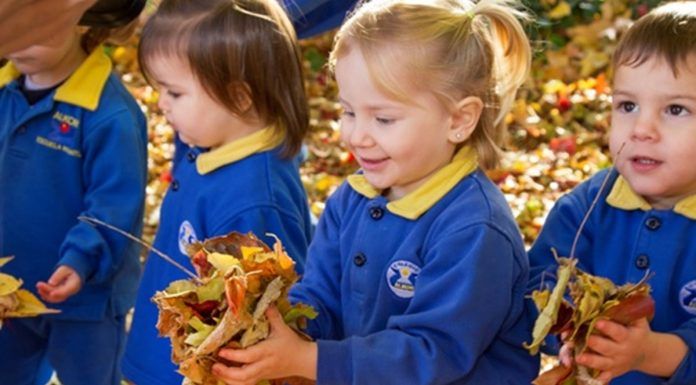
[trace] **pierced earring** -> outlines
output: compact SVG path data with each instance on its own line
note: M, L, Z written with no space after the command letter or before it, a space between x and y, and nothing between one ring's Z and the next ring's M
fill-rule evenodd
M459 140L463 137L462 136L461 133L456 133L455 136L456 139Z

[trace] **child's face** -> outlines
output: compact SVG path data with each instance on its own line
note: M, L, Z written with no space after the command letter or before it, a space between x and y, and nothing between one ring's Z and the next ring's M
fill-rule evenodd
M153 79L157 86L160 94L158 104L168 121L177 132L182 140L189 145L207 148L214 148L235 140L247 134L239 129L234 129L241 127L238 117L212 98L203 88L190 69L186 62L177 57L160 55L152 57L149 65Z
M67 62L72 64L71 58L66 57L72 54L82 54L82 51L75 47L79 47L81 34L78 28L67 28L54 35L48 40L43 42L9 54L8 58L20 72L28 76L42 75L53 71L63 63Z
M452 123L452 115L431 91L413 90L410 94L413 105L396 100L382 93L371 80L366 62L360 50L354 47L346 54L338 58L335 71L339 92L339 99L345 110L341 119L341 138L356 158L369 182L376 188L384 190L389 189L388 198L392 200L402 197L415 189L451 160L456 146L448 140L448 131Z
M683 198L696 193L696 168L694 162L696 151L696 55L690 55L686 65L679 65L679 75L675 77L670 66L661 59L651 59L637 67L619 66L615 74L612 119L610 135L610 148L619 172L625 177L635 192L642 196L655 208L668 209ZM624 142L625 146L617 158L617 153Z

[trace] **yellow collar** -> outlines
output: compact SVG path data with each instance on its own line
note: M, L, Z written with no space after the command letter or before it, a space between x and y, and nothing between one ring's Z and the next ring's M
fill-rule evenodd
M433 206L453 188L462 179L476 170L478 166L477 156L473 148L467 146L462 148L456 153L451 162L439 170L424 183L415 190L403 197L387 204L387 209L395 214L408 219L415 220ZM348 183L355 191L368 198L374 198L382 193L375 189L362 174L355 174L348 177Z
M281 140L273 128L268 127L258 131L205 153L200 154L196 161L197 170L199 174L204 175L226 165L237 161L255 153L266 151L279 145Z
M54 100L69 103L86 109L92 111L96 110L104 87L112 71L112 64L110 59L104 52L103 46L98 46L81 64L56 91ZM0 70L0 87L3 87L21 75L11 61Z
M12 81L21 75L21 74L12 63L8 61L9 62L0 69L0 87L4 87Z
M652 210L651 205L642 197L634 192L623 176L619 176L615 182L611 191L607 197L606 202L614 207L626 210L634 210L639 209L645 211ZM678 202L673 209L674 212L685 216L696 221L696 195L691 195Z

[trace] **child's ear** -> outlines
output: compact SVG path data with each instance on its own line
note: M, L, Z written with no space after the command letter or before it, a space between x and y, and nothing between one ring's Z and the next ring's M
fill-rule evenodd
M448 140L453 143L457 144L465 141L470 137L477 125L484 107L483 101L479 97L469 96L455 103L452 113L452 125L450 128L448 135Z
M230 86L234 101L236 105L239 108L241 116L246 113L253 108L253 101L251 95L251 90L247 83L243 82L240 82Z

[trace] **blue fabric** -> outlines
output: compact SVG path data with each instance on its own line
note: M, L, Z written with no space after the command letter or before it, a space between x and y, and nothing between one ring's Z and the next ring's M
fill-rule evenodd
M358 0L284 0L284 4L287 12L291 19L299 39L308 38L338 27L342 24L348 13L354 6Z
M696 291L696 221L669 210L624 210L613 207L606 203L606 197L618 175L615 171L581 233L575 254L578 259L578 267L592 274L609 278L617 284L640 281L648 269L655 274L649 281L655 303L655 318L649 323L654 331L673 333L683 338L689 347L688 354L677 372L668 382L663 379L637 372L631 372L612 381L612 385L696 384L696 298L687 296L689 287ZM598 193L603 179L608 171L604 170L561 198L552 209L538 238L529 253L531 268L530 291L539 288L542 282L552 286L557 266L551 251L552 246L562 256L568 256L577 230L592 201ZM640 256L648 256L648 266L637 262ZM657 228L648 225L648 219L658 220L659 224Z
M291 300L313 305L320 315L309 323L308 333L318 340L318 384L523 384L528 385L538 372L538 359L529 355L521 345L530 339L531 321L523 315L523 298L528 276L528 263L519 231L503 196L480 170L464 179L417 220L410 220L393 214L386 209L387 200L381 196L370 199L358 194L345 182L329 199L309 250L305 276L291 291Z
M99 321L80 321L53 319L42 317L9 320L0 332L0 384L27 385L45 384L48 379L47 372L46 359L56 370L62 385L120 385L121 378L119 364L125 341L125 329L124 316L117 316L109 314ZM40 376L43 382L37 382Z
M35 292L36 282L47 280L58 265L67 265L76 270L83 280L82 290L64 302L54 306L62 311L53 318L81 320L102 320L109 305L114 314L125 314L133 304L140 270L138 257L139 247L115 232L77 221L79 215L95 217L136 235L141 232L146 179L146 123L141 110L113 73L103 88L98 110L90 111L68 103L55 101L51 94L30 108L14 81L0 89L0 185L3 189L0 199L2 213L0 255L12 255L16 258L2 270L23 279L25 288ZM79 121L79 128L70 127L63 133L57 116L70 116Z
M306 196L300 180L296 159L284 160L279 157L279 149L254 154L202 176L196 171L195 160L201 150L196 148L190 149L177 140L177 152L174 159L173 180L163 202L159 227L154 246L193 271L190 261L184 253L186 243L236 231L244 233L251 231L269 245L274 244L274 239L265 235L270 232L278 236L289 254L297 263L297 270L302 273L307 248L310 238L310 222ZM123 363L124 376L138 385L180 385L182 380L171 360L170 339L158 337L156 327L158 310L150 300L156 291L164 290L171 281L188 278L185 274L150 252L146 263L136 305L133 322Z

